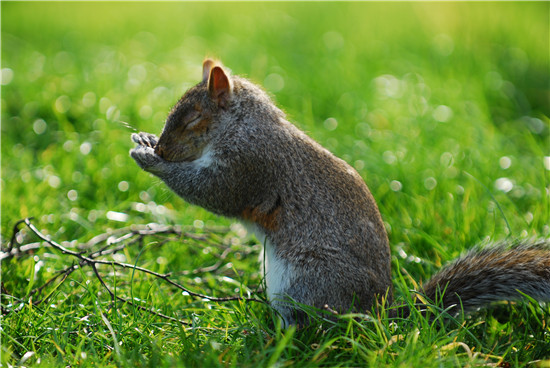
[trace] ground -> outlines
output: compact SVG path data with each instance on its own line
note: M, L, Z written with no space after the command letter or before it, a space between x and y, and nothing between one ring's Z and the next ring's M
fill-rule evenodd
M549 237L549 144L549 3L519 3L94 3L2 2L1 146L2 162L2 246L32 244L40 239L23 223L16 239L11 239L15 222L30 216L37 230L73 252L78 245L90 245L87 256L102 247L122 249L99 258L141 267L166 276L192 292L208 296L265 299L258 259L261 245L233 220L217 217L180 200L156 179L140 170L127 153L132 146L130 134L137 130L159 134L168 111L185 90L200 80L202 59L216 56L236 74L243 75L262 85L295 124L357 169L377 199L390 239L396 296L410 302L409 292L457 255L481 241L514 237ZM391 320L385 315L340 316L336 322L317 322L311 329L279 329L275 313L264 302L207 301L149 274L119 265L97 265L99 279L88 262L39 291L34 291L59 272L83 260L42 243L39 248L2 260L2 364L33 366L364 366L452 366L504 364L530 366L550 357L549 308L534 302L501 305L450 321L413 314L408 320ZM182 226L183 235L135 235L107 244L94 236L114 231L121 236L150 223ZM112 297L106 288L132 305Z

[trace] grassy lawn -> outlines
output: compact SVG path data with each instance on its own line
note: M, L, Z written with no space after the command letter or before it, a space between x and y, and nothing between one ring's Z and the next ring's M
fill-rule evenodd
M236 74L245 75L265 87L293 122L360 172L377 200L390 237L396 297L408 301L410 290L474 244L492 239L550 236L550 108L549 21L550 3L392 3L160 3L146 2L94 3L2 2L1 67L2 248L7 249L16 221L30 216L38 230L73 252L90 243L89 252L120 246L120 251L97 258L138 266L168 276L188 291L216 297L237 296L264 300L258 259L261 247L239 224L185 203L155 178L141 171L129 155L131 133L136 130L159 134L168 111L185 90L199 81L203 57L217 57ZM550 306L533 303L504 304L447 322L413 314L408 320L391 320L385 316L339 316L338 321L302 330L278 328L276 314L263 302L211 301L192 295L152 275L113 265L97 265L98 278L90 264L78 267L36 292L60 271L78 265L79 258L44 245L37 249L2 261L1 366L125 366L132 367L217 366L270 367L395 366L438 367L475 365L546 366L550 364ZM93 242L95 236L120 229L119 236L150 223L182 226L184 234L156 234ZM39 241L30 229L23 225L15 240L23 245ZM112 298L106 288L132 304Z

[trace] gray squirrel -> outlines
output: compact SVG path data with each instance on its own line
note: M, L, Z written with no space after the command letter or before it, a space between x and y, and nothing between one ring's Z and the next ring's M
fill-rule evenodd
M176 193L188 202L220 215L238 219L250 227L265 246L265 280L268 299L281 316L285 325L307 324L307 314L299 308L299 304L341 312L356 311L366 312L383 299L388 306L393 299L388 238L376 202L360 175L348 164L335 156L292 124L262 89L246 79L230 75L219 62L208 59L203 62L203 80L188 90L171 110L160 138L148 133L132 134L132 140L138 145L129 153L141 168L159 177ZM471 310L494 301L520 299L523 293L541 301L550 301L550 239L503 244L471 251L442 270L426 283L420 291L431 301L441 297L442 306Z

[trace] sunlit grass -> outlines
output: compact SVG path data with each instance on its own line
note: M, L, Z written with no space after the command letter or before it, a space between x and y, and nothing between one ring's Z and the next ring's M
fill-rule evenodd
M549 3L118 3L68 3L2 2L2 220L2 244L8 242L14 222L21 218L34 215L37 226L56 240L87 240L108 229L139 223L230 226L233 220L220 218L183 202L155 178L139 170L128 154L133 129L159 134L168 111L186 89L198 81L204 56L219 57L234 73L247 76L265 87L294 123L360 171L377 200L391 238L397 295L405 296L415 280L426 280L438 267L481 239L514 236L549 236L549 96ZM51 303L9 314L2 318L2 364L17 364L27 352L36 352L25 364L78 364L171 366L184 363L193 366L235 365L244 366L292 365L329 366L385 365L460 366L472 361L509 362L514 366L549 357L548 310L531 304L505 308L446 326L430 326L419 315L393 325L386 319L360 323L346 316L323 333L316 330L280 332L273 324L274 316L267 306L234 303L189 305L182 295L171 295L152 280L145 278L137 291L142 299L163 311L196 320L204 329L185 329L128 308L113 309L94 276L84 270L53 294ZM44 252L2 263L3 284L14 297L24 301L32 273L38 261L47 262L36 275L36 283L64 265L60 256ZM151 242L139 258L140 265L176 272L212 264L212 258L178 243L156 248ZM256 252L239 261L226 274L254 287L261 282ZM216 275L204 275L204 280L183 279L190 285L210 292L233 293L234 286L221 283ZM108 280L125 292L131 275L122 274ZM113 348L113 338L100 314L107 317L120 344L120 356ZM140 250L128 249L127 258L135 262Z

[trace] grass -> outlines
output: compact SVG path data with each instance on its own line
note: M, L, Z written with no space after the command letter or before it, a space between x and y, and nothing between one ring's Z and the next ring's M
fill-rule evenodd
M193 226L195 232L218 226L232 228L217 237L218 244L231 248L226 267L192 276L181 272L214 264L221 249L182 242L161 243L148 237L141 246L129 246L122 252L127 262L162 272L174 272L178 281L195 291L220 296L250 292L260 298L259 247L230 219L222 219L183 202L156 179L140 171L129 156L131 127L159 134L168 111L184 91L199 80L202 59L206 56L218 57L237 74L245 75L266 87L291 120L361 173L377 200L389 233L393 254L394 283L397 295L407 301L409 289L472 245L489 238L549 236L549 121L549 3L498 3L68 3L2 2L2 179L2 243L6 247L16 220L34 215L37 227L57 241L85 241L110 229L153 222ZM512 366L533 366L550 358L549 308L535 303L506 304L446 323L412 314L411 319L393 322L384 315L357 319L346 315L322 328L280 330L273 311L264 304L204 302L184 296L152 277L107 267L99 268L107 284L118 293L193 324L190 328L111 301L89 267L74 272L60 287L46 289L51 293L47 302L33 306L28 292L74 261L49 248L2 262L2 365L49 366L347 366L457 366L508 363ZM35 240L28 230L20 236L28 242Z

